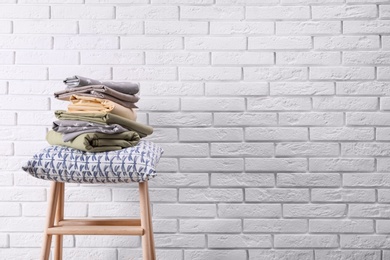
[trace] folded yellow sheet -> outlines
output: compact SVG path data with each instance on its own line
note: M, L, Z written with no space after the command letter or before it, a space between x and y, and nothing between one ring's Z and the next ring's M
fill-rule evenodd
M97 98L93 97L74 95L70 96L70 102L71 102L68 106L68 112L75 113L87 113L106 112L114 114L131 120L136 121L137 117L135 110L125 107L110 100Z

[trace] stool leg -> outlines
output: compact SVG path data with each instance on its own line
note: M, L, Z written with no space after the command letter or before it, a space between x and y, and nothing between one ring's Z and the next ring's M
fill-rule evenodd
M152 259L154 260L156 259L155 248L153 231L152 218L152 214L150 202L149 191L148 187L148 183L147 182L145 183L146 187L147 201L149 211L148 209L148 214L149 224L150 242L150 248Z
M140 184L139 182L140 204L141 226L143 227L145 232L142 238L143 259L146 260L155 260L154 251L153 233L151 227L151 218L149 200L148 189L147 182L141 182Z
M59 183L57 210L56 211L55 224L56 226L60 223L58 222L64 219L64 183ZM54 250L54 260L62 260L63 248L63 235L56 235L55 245Z
M50 251L52 236L47 234L47 229L51 227L53 227L57 202L58 196L58 188L59 186L57 182L52 182L50 190L50 194L48 198L48 206L46 218L46 224L44 232L43 244L42 249L41 256L41 260L47 260L49 259Z

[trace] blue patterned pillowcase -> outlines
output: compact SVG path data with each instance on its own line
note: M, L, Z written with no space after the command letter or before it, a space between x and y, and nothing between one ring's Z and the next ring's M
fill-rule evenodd
M156 166L160 158L163 153L163 149L151 142L142 140L136 146L114 151L95 153L91 153L82 151L68 147L58 146L50 146L45 148L36 154L21 168L30 174L34 177L41 179L60 182L77 183L118 183L141 182L146 181L156 176Z

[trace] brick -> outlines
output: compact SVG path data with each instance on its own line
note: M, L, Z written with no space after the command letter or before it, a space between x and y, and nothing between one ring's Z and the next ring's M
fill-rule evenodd
M173 259L182 259L183 255L182 250L162 250L160 249L156 251L156 259L166 260ZM134 257L136 257L133 259L141 260L143 256L142 255L142 250L138 249L118 248L118 260L127 260L129 256Z
M42 19L49 18L50 14L49 6L44 6L22 5L5 5L3 4L1 9L0 12L0 17L2 17L2 19Z
M390 236L384 235L341 235L340 240L340 244L341 248L356 248L360 249L365 248L369 249L371 248L373 249L390 248Z
M37 247L41 246L42 233L11 233L10 236L10 247L12 248L25 247ZM74 243L73 241L73 237L67 236L65 236L63 242L63 247L72 247Z
M155 20L168 19L178 19L179 15L179 11L177 6L156 6L149 5L145 6L117 6L116 11L116 19L143 19L147 20L152 19L150 20L157 19Z
M241 128L205 128L201 129L197 128L184 128L179 130L180 140L185 141L214 141L212 140L219 141L241 141L243 138L243 132Z
M312 41L310 36L265 36L261 37L248 37L248 49L251 50L292 50L301 50L310 49L312 46Z
M171 157L207 157L209 154L209 148L208 144L204 143L173 143L171 144L161 144L161 146L164 150L164 156Z
M308 19L310 16L310 10L308 6L269 6L265 7L253 7L246 9L246 19L255 19L259 20L280 19L291 20Z
M202 83L194 82L164 82L158 81L160 82L143 82L141 92L143 96L198 96L203 95L204 92Z
M77 25L76 21L52 20L19 20L14 22L14 33L23 34L75 34L78 32Z
M141 244L138 237L124 236L119 236L115 238L117 239L112 239L112 237L108 236L91 236L79 235L75 241L77 243L75 243L77 248L93 248L92 251L96 248L106 248L129 247L137 247Z
M54 19L111 19L115 17L115 10L113 6L107 6L87 5L83 6L77 5L69 5L65 6L51 6L51 18Z
M390 120L388 116L384 113L372 112L348 112L346 113L347 125L350 125L348 126L355 125L359 126L363 125L367 126L386 125L390 125Z
M17 123L19 125L36 125L41 126L43 125L47 126L51 126L54 118L53 112L49 112L39 111L39 113L35 112L27 111L20 111L22 112L18 112Z
M224 218L277 218L281 217L281 206L277 204L218 204L218 216Z
M211 113L169 113L171 114L163 113L153 113L149 115L149 123L153 126L206 126L210 126L212 120Z
M22 208L23 216L26 217L42 217L42 218L46 217L46 210L47 204L45 201L44 203L40 202L26 202L28 203L23 203ZM66 202L64 206L65 206L66 217L87 217L88 210L87 206L88 207L87 203L82 203ZM43 225L39 227L43 228Z
M269 189L247 188L245 191L245 201L256 202L309 202L309 191L306 189L274 189L276 188Z
M181 6L180 11L180 19L195 19L202 20L206 19L206 20L210 19L217 20L244 20L244 7L236 6Z
M378 202L383 203L389 203L390 201L390 191L385 189L378 189Z
M389 80L390 78L389 74L390 70L388 67L378 67L377 70L377 79L380 80Z
M64 50L83 50L100 49L98 50L104 49L108 49L110 50L119 48L119 42L118 37L110 36L101 37L99 36L54 36L54 49Z
M311 189L311 201L316 202L375 202L375 197L376 197L374 189L344 189L340 190L336 189Z
M232 22L218 22L210 21L210 34L229 35L238 34L253 35L253 34L257 35L261 34L265 35L269 35L274 33L274 23L265 21L263 22L252 22L248 21Z
M46 79L47 69L46 67L40 66L11 66L1 65L0 68L0 79Z
M13 25L14 24L10 21L0 21L0 33L12 33ZM16 22L15 20L14 23Z
M145 34L148 35L148 34L175 35L179 34L180 35L203 34L208 34L208 22L182 21L145 21Z
M18 203L13 203L15 202L10 203L4 202L0 202L0 217L9 217L20 216L21 214L21 205Z
M367 52L343 52L343 64L352 65L362 64L367 65L386 65L390 64L390 52L383 51L383 52L379 51L374 53L366 51Z
M390 99L388 98L380 98L380 109L383 110L390 110Z
M93 34L108 35L112 34L116 35L143 34L143 21L115 20L78 20L79 26L80 34Z
M373 67L310 67L310 79L315 80L358 80L365 79L367 80L375 78L375 72Z
M148 67L144 66L138 67L133 67L127 66L129 67L115 67L113 70L113 75L114 79L127 80L133 80L131 81L140 80L177 80L177 72L176 68L172 67Z
M82 189L78 188L68 188L66 192L65 199L66 201L81 202L89 202L93 201L97 202L102 201L111 201L111 189L106 188L104 189L100 188L94 189L88 189L84 187Z
M242 260L246 259L246 250L218 250L212 249L214 250L185 250L184 254L185 260L201 260L205 259L222 260Z
M356 36L347 36L341 35L343 36L324 36L314 37L314 49L325 50L373 50L379 48L380 41L378 35Z
M3 172L2 177L0 180L0 186L12 186L14 182L13 180L14 178L14 174L11 172Z
M359 173L355 174L345 174L343 179L344 185L344 186L349 187L389 187L390 185L390 174L384 173Z
M30 104L29 107L32 110L45 110L49 109L49 100L47 97L29 96L28 96L7 95L7 99L4 99L2 103L0 105L0 109L2 109L23 110L23 107L25 103Z
M53 64L63 65L68 64L79 64L79 57L78 52L70 51L16 51L16 64L29 64L33 65L40 64L40 65Z
M63 89L63 82L53 81L47 80L43 81L31 80L27 81L17 80L13 80L9 81L9 94L18 95L20 94L25 95L33 95L48 96L52 96L53 92L54 91L58 91Z
M261 173L211 173L211 186L222 187L252 187L250 186L257 187L273 187L275 182L273 174Z
M238 202L243 201L243 193L241 189L229 189L223 188L225 189L179 189L179 201L182 202Z
M325 140L344 141L344 140L348 141L373 140L374 138L374 129L367 127L353 127L355 128L349 127L310 127L310 139L312 140L321 141Z
M345 144L341 144L341 151L342 155L347 156L379 156L377 157L385 156L389 156L390 154L390 144L386 143L343 143Z
M9 126L11 125L15 125L17 118L16 119L16 114L15 112L5 111L0 111L0 118L2 118L0 125L4 126L5 125Z
M168 65L204 65L209 64L209 53L205 52L187 52L183 53L173 52L147 52L146 55L146 64Z
M195 218L196 217L216 217L216 204L154 204L153 207L153 216L158 218L161 217L167 218L171 217L172 218L191 217Z
M236 157L244 156L247 157L271 157L274 153L274 145L271 143L250 143L244 142L246 143L211 143L211 148L210 150L211 156ZM1 129L0 132L1 134Z
M267 97L263 98L247 98L247 106L249 111L254 111L259 110L263 111L284 110L311 110L311 102L309 98L305 97Z
M183 42L181 37L161 37L155 36L157 37L121 37L120 40L121 49L142 50L177 50L183 48Z
M0 155L3 156L10 156L14 155L14 144L11 142L0 142L1 145L0 150Z
M375 97L358 97L360 98L352 97L313 97L313 108L319 110L376 110L378 106L378 99Z
M386 127L387 128L383 127L382 128L378 127L377 129L376 127L376 140L390 140L390 129Z
M312 35L335 34L339 34L341 31L341 22L337 21L301 21L297 22L291 21L286 22L276 22L276 34L281 35Z
M186 37L185 40L185 50L213 50L217 51L224 50L246 50L246 38L242 37Z
M208 96L253 96L266 95L269 93L268 88L268 84L259 82L253 83L247 83L241 82L238 86L237 83L222 82L224 83L218 82L207 82L205 86L205 95Z
M13 64L14 62L14 53L9 51L0 52L0 64ZM2 93L0 94L6 94L7 90L6 88L6 84L4 82L4 86L2 84L1 91ZM3 89L4 88L4 91Z
M216 0L217 2L217 4L226 5L234 4L245 5L274 5L279 3L279 1L277 0L264 0L260 2L259 2L255 0Z
M103 51L105 52L97 51L85 51L81 52L81 59L80 64L102 65L113 64L113 65L124 64L144 64L144 55L142 52L138 52L121 50L122 51Z
M389 218L390 214L390 205L384 204L350 204L349 207L349 217L366 218Z
M241 224L241 220L237 219L211 219L213 220L205 219L180 219L180 231L188 233L227 233L225 232L234 233L238 233L242 231Z
M388 220L376 220L376 227L377 233L390 233L390 221Z
M340 64L341 56L339 52L276 52L276 64L291 65L333 65Z
M18 202L25 201L44 201L46 198L46 191L44 188L40 188L12 187L3 187L2 189L3 193L0 196L1 201L11 201L15 202L20 201Z
M251 65L268 64L273 64L274 62L274 56L272 52L213 52L212 55L212 64L216 64L220 65L229 64L233 65L240 64L246 65L247 64Z
M1 49L50 49L52 45L52 41L50 36L45 36L25 35L0 35L0 45Z
M179 102L180 102L179 98L163 98L161 97L159 98L146 97L141 99L138 101L137 106L142 107L143 111L178 111L180 106Z
M209 184L209 178L207 173L171 173L169 174L159 174L158 177L153 180L150 184L151 187L175 187L173 188L182 187L207 187Z
M131 203L127 202L125 203L121 203L117 202L113 203L110 201L106 201L108 202L92 203L88 206L88 216L91 217L132 217L139 216L139 203Z
M219 172L220 171L233 172L242 171L244 167L244 163L242 158L192 158L194 159L186 158L180 158L180 170L186 172L196 172L211 171L215 171Z
M153 237L155 238L155 243L157 247L162 247L166 248L175 247L175 248L180 247L199 248L203 248L206 244L205 235L196 234L192 235L188 234L157 234Z
M336 235L275 235L274 242L274 248L293 248L298 247L303 248L301 247L308 248L335 248L339 246L338 239Z
M390 27L390 21L382 20L369 20L365 21L345 21L343 24L343 33L346 34L380 34L388 32Z
M346 19L377 18L377 7L374 5L336 5L332 6L312 6L312 19Z
M308 140L308 133L307 128L299 127L247 127L245 131L245 140L250 141L256 141L260 140L267 141L274 141L279 140L277 141L290 140L288 141L297 140Z
M147 140L158 143L166 143L177 142L178 140L178 138L177 129L171 128L154 128L153 135L147 137Z
M279 113L279 125L287 125L308 126L335 126L344 124L343 113L339 112L286 112L282 113Z
M390 37L386 36L381 37L382 39L382 48L386 50L390 49Z
M242 76L241 69L242 68L230 67L180 67L179 70L179 76L181 80L200 81L205 80L209 81L232 80L240 80Z
M293 81L306 80L308 76L307 69L302 67L295 67L297 68L289 67L244 67L244 80L247 81Z
M324 158L309 158L309 170L317 172L317 171L328 172L340 171L351 172L356 171L361 172L374 171L374 159L368 158L328 158L330 159Z
M249 126L270 125L276 125L277 121L276 113L266 113L246 112L239 113L214 113L214 126Z
M200 98L181 98L181 110L184 111L241 111L245 110L245 98L238 98L230 97L226 98L216 97L215 98L211 97L204 97Z
M253 232L268 233L306 233L308 230L308 225L306 220L278 219L244 219L244 232L253 233Z
M293 218L324 218L324 217L328 218L332 218L345 217L347 213L347 208L345 204L283 204L283 216Z
M308 250L248 250L249 252L249 260L286 260L291 259L308 260L312 260L314 259L313 252Z
M389 6L385 5L380 5L379 8L379 16L382 18L390 18L390 10Z
M0 217L1 223L0 229L2 233L7 232L42 232L44 227L45 219L43 218L21 217Z
M178 224L176 219L157 219L153 220L153 228L154 232L158 233L163 232L177 232L178 228Z
M1 248L1 253L3 258L4 257L7 259L33 259L39 256L41 249L39 248ZM7 237L7 234L4 234L4 237ZM8 237L6 240L8 244Z
M310 143L304 142L306 143L296 142L291 142L289 143L277 143L275 153L276 156L287 156L310 157L314 157L339 156L339 144L335 143Z
M88 249L76 248L67 248L64 252L63 251L64 259L89 259L87 258L96 259L115 259L117 255L116 249L114 249L94 248L93 250Z
M208 235L208 247L211 248L269 248L272 246L271 237L270 235L245 235L247 234L241 235L234 235L229 234L227 235Z
M111 68L107 66L108 67L98 66L79 66L75 65L71 66L58 66L54 65L49 67L49 79L53 80L54 79L58 79L62 80L68 76L71 75L76 75L80 74L83 75L87 75L90 77L94 78L107 79L111 78Z
M215 2L212 0L152 0L152 3L157 4L183 4L183 3L187 4L202 5L207 5L212 4Z
M254 171L258 172L269 171L290 171L288 172L295 171L305 171L307 168L307 160L302 158L245 158L245 167L246 171Z
M278 187L339 187L341 184L341 178L340 174L336 173L278 173L276 179Z
M381 251L379 250L374 251L372 250L348 250L342 249L344 250L331 250L333 251L327 250L315 250L316 257L320 260L331 260L335 259L344 260L352 259L357 260L380 260L381 255L380 257Z
M173 171L177 171L178 167L178 159L174 158L161 158L157 167L157 172L162 172L166 171L170 172Z

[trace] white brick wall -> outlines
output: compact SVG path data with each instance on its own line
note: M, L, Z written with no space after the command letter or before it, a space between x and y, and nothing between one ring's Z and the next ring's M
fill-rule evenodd
M32 178L20 170L21 163L46 144L45 134L54 119L53 110L66 108L66 103L55 100L51 94L63 88L62 78L76 74L102 79L139 81L141 85L139 121L150 124L156 131L149 139L161 144L165 152L158 169L159 176L150 182L157 258L163 260L390 260L390 252L390 100L390 0L69 0L0 0L0 185L0 259L38 259L49 183ZM136 185L97 187L68 185L66 192L66 216L73 217L138 216ZM66 236L64 259L124 260L141 258L139 237L106 237Z

